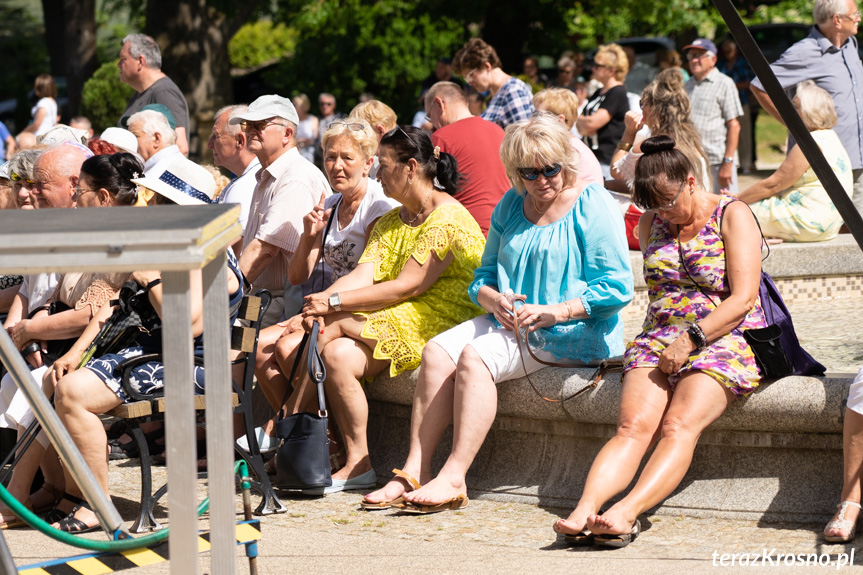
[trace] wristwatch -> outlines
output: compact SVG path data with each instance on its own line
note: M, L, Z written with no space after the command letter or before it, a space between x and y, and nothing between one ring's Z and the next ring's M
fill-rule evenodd
M329 296L328 302L331 307L336 311L341 311L341 301L340 296L336 291Z
M723 159L723 163L728 164L730 164L734 162L734 158L732 157L724 157Z

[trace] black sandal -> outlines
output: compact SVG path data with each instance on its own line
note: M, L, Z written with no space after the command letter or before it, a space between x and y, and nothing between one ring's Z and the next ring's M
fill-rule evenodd
M60 503L65 500L71 502L76 506L84 504L84 500L78 497L72 495L66 492L64 492L62 497L58 503L49 511L42 518L46 523L50 524L57 523L63 520L69 513L62 511L59 507ZM77 507L73 507L73 514Z
M76 518L75 515L81 508L91 509L86 502L83 502L78 505L67 515L59 522L58 529L61 531L74 534L81 534L93 532L101 529L101 525L97 523L95 526L88 526L82 521Z

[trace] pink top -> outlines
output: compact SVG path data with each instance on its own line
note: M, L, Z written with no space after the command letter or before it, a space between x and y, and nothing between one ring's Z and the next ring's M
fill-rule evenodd
M604 187L604 179L601 166L599 162L591 149L584 143L580 137L571 137L571 143L580 156L580 161L578 173L579 180L589 183L596 183Z

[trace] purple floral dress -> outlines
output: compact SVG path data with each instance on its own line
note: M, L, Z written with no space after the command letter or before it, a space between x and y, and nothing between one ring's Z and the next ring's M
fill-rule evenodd
M660 218L654 217L644 261L644 276L648 287L649 303L642 331L627 347L624 358L624 371L644 367L657 367L660 353L693 323L706 317L716 307L690 280L681 265L677 239L670 231L668 223ZM754 356L740 330L767 326L759 298L756 303L738 327L704 348L693 353L677 374L669 375L669 382L673 389L683 373L699 370L712 377L739 396L751 393L758 384L760 375ZM731 295L725 272L725 246L719 230L723 210L735 198L723 196L711 217L695 237L682 245L687 270L705 293L717 303Z

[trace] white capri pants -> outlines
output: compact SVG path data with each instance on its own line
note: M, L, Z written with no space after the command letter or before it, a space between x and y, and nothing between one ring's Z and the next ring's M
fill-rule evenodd
M863 415L863 367L858 372L849 389L849 394L847 402L847 408L859 414Z
M6 373L0 382L0 428L15 429L19 427L27 428L35 420L35 416L23 392L20 391L9 373ZM49 368L44 366L31 370L31 375L41 390L43 377ZM37 441L46 448L49 444L49 439L43 430L37 436Z
M457 366L463 349L469 345L476 351L490 372L495 383L515 379L542 369L544 365L536 361L525 350L524 368L514 332L495 325L487 314L460 324L438 335L430 340L444 349ZM552 362L557 361L553 355L545 351L533 349L533 353L542 360Z

